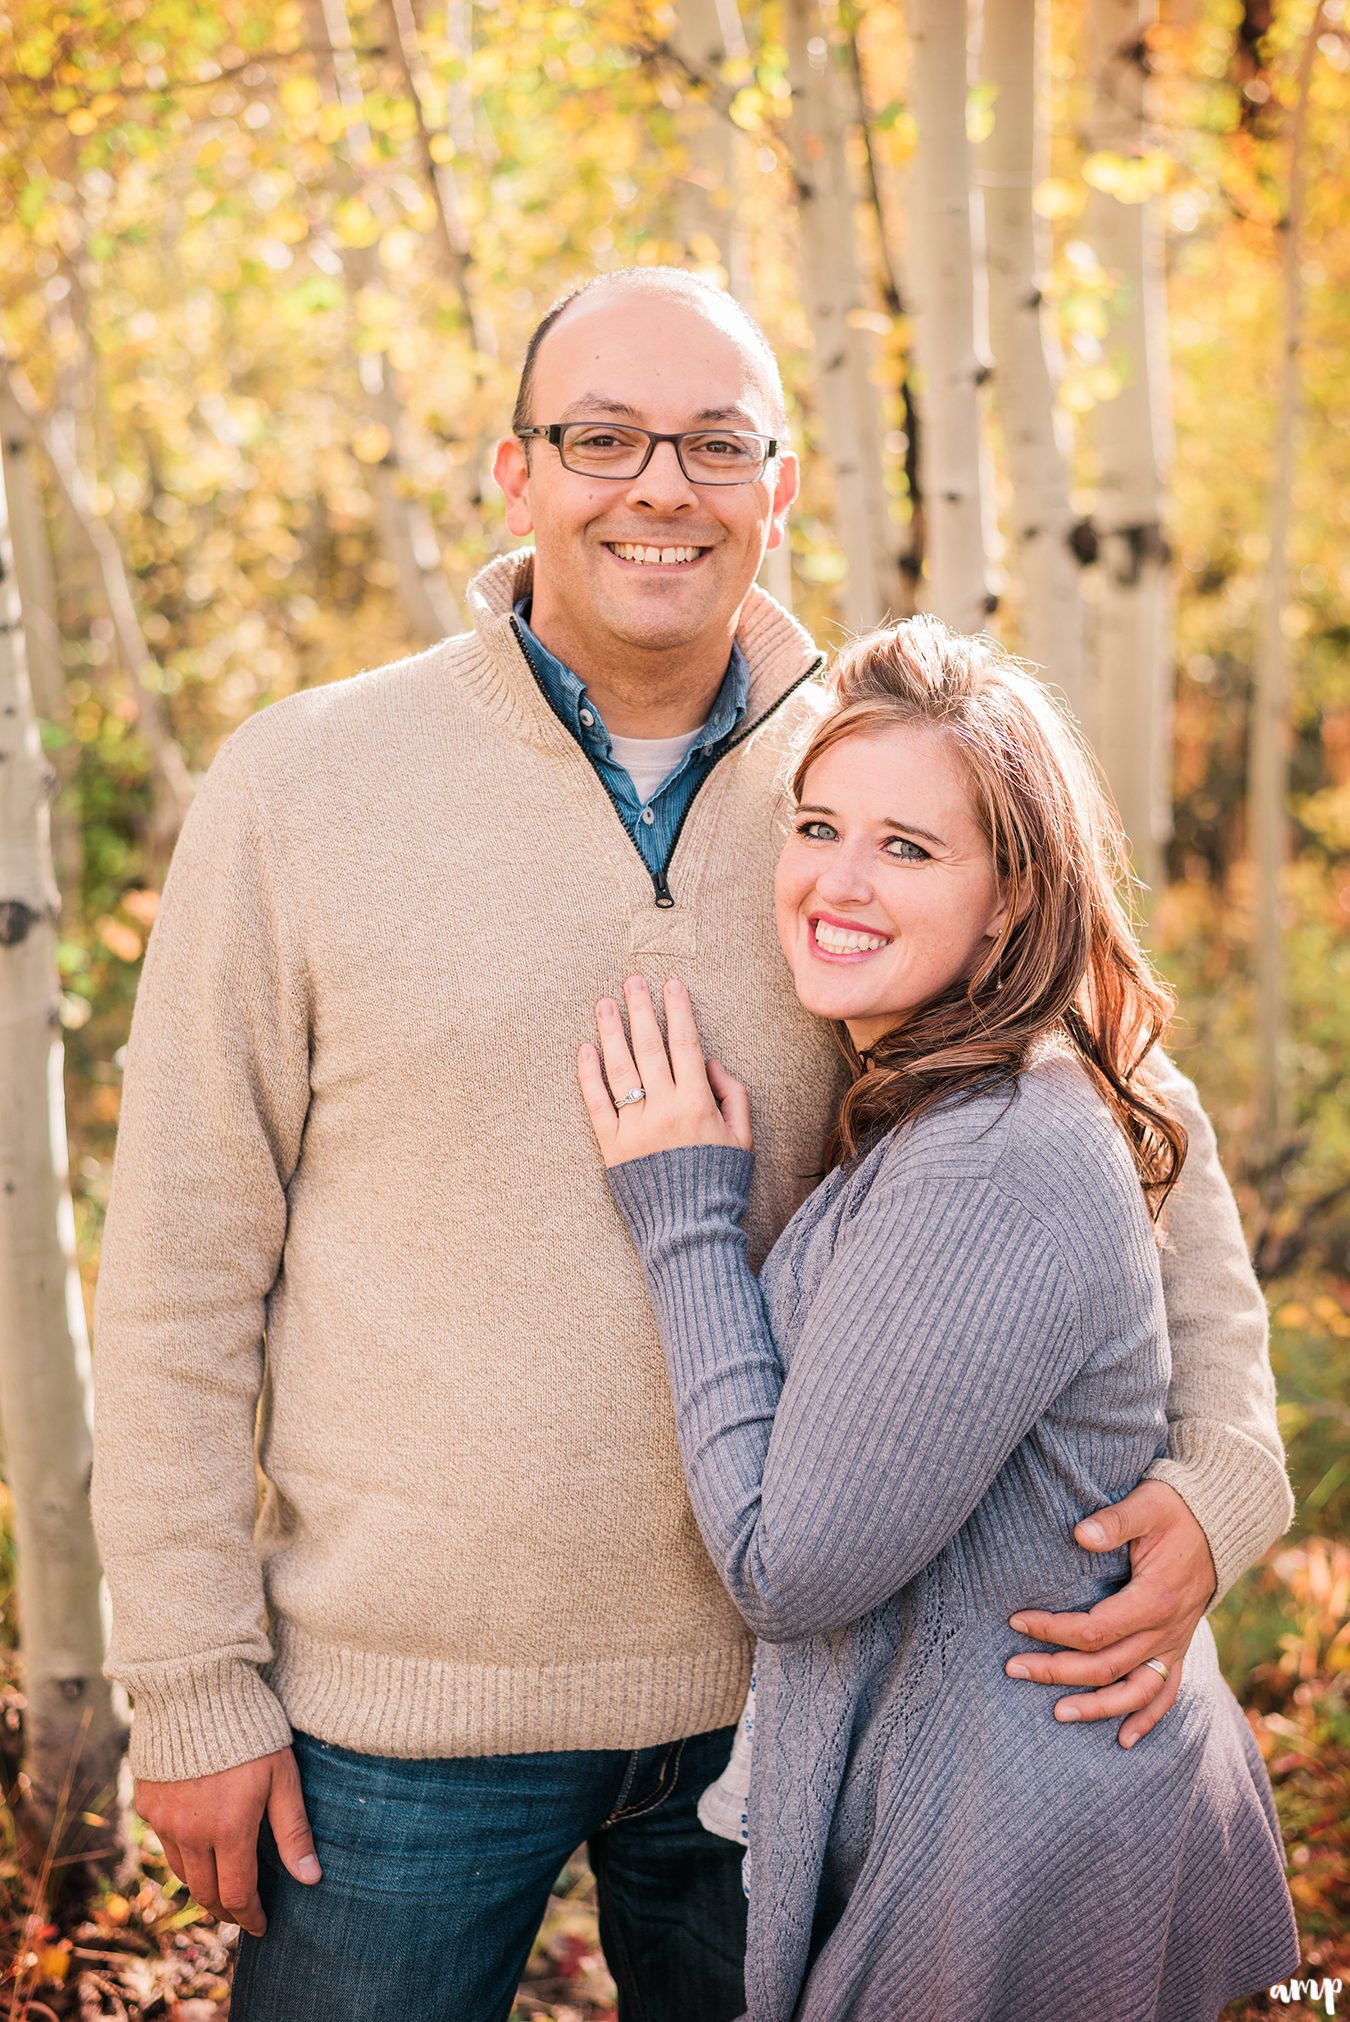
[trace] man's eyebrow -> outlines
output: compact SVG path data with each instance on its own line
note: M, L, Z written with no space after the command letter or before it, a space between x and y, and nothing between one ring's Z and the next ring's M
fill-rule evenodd
M640 411L630 405L599 392L589 392L580 396L565 409L561 418L564 422L575 418L604 416L621 417L637 422L641 421ZM757 428L757 420L739 405L700 409L693 417L693 425L730 421L739 421L752 429Z
M635 421L640 419L639 410L599 392L589 392L573 401L564 411L562 419L566 420L578 417L585 413L598 411L602 416L623 416Z
M944 839L914 823L891 817L883 817L880 825L901 832L907 836L920 837L943 848L947 847ZM821 806L798 803L795 813L823 816L831 820L836 818L833 810Z

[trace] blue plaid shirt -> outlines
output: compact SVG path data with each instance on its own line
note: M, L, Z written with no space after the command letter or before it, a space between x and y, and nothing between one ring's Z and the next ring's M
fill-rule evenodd
M522 597L514 606L516 628L532 667L550 705L581 746L600 777L639 854L654 877L663 872L684 815L698 789L746 713L749 690L749 668L738 645L733 643L726 674L702 733L676 769L645 802L639 797L628 771L613 759L610 736L597 708L579 677L544 646L529 626L530 598Z

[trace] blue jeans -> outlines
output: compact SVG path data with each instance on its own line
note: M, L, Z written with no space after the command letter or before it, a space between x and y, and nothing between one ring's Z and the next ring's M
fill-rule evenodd
M586 1841L597 1886L601 1943L619 1992L619 2022L731 2022L742 2014L746 1908L740 1881L741 1847L708 1834L695 1818L697 1796L726 1766L734 1729L635 1751L583 1751L429 1760L367 1756L297 1733L293 1744L323 1877L312 1887L296 1882L282 1866L266 1822L259 1843L259 1887L269 1929L261 1940L241 1933L231 2008L232 2022L505 2022L553 1884L575 1849Z

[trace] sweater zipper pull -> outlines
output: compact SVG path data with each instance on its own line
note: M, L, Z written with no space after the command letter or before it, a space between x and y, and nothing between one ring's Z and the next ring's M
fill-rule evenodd
M672 909L676 902L670 890L665 870L659 869L652 873L655 890L655 904L659 909Z

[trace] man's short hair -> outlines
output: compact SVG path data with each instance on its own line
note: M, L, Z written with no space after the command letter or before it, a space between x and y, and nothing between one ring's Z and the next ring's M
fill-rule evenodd
M742 325L747 339L762 356L770 402L769 429L776 434L785 433L787 424L786 405L779 368L772 347L758 322L732 294L701 276L672 266L630 267L596 275L564 294L549 308L534 329L527 344L512 420L513 432L535 421L531 412L535 366L539 348L548 333L574 303L596 290L620 286L641 287L702 303L713 302Z

